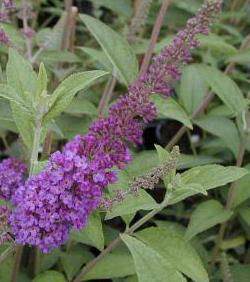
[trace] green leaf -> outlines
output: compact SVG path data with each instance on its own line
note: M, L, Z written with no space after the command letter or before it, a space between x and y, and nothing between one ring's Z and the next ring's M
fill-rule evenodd
M90 216L89 220L88 225L81 230L79 231L73 231L71 235L72 235L72 239L77 242L79 242L96 247L97 249L102 250L104 247L104 239L102 227L102 224L100 216L98 213L95 213Z
M192 155L189 155L181 154L179 160L177 167L177 168L182 170L185 169L191 168L196 166L209 164L214 163L218 163L222 161L221 159L212 156L204 155L200 154L196 156Z
M46 116L46 121L50 120L61 113L71 102L74 96L77 92L81 90L85 90L89 87L98 79L108 74L107 72L97 70L95 71L88 71L74 74L65 79L56 89L51 96L50 103L50 110Z
M186 198L192 196L196 194L202 194L207 195L207 190L222 186L228 183L235 181L244 176L248 172L244 169L235 167L225 167L218 165L203 165L205 166L200 166L192 168L193 169L188 170L181 174L180 183L174 190L169 201L169 204L172 205L176 203L181 201Z
M240 235L238 236L237 236L231 239L223 240L220 246L221 249L224 250L232 249L237 248L241 246L245 245L246 241L246 238L244 236Z
M73 280L72 279L77 273L80 269L82 265L86 263L93 258L92 254L89 252L84 248L78 245L66 253L62 253L61 256L61 262L66 274L69 281Z
M235 113L230 110L227 106L223 104L213 108L209 111L209 115L212 116L210 115L217 116L222 116L230 118L235 117Z
M214 93L218 95L221 100L234 112L238 114L241 114L243 110L244 111L246 107L246 103L245 102L244 97L240 89L237 85L231 78L215 68L207 66L202 66L202 68L200 68L201 74L205 76L204 77Z
M64 276L59 272L52 270L39 274L35 279L31 280L34 282L66 282L66 280Z
M240 142L239 135L238 131L234 123L229 119L224 117L214 116L204 116L204 117L194 120L195 125L196 124L203 129L216 136L221 138L225 143L226 146L233 152L236 157L237 155Z
M15 89L10 86L6 84L0 84L0 97L5 99L16 104L23 109L23 110L28 112L29 111L27 107L26 109L25 102L26 101L23 101L22 97L19 96Z
M60 17L56 24L54 25L52 29L48 28L40 29L36 35L35 39L38 46L43 47L41 46L46 47L46 50L60 50L62 45L62 40L63 40L65 24L67 20L67 13L63 13L62 15L60 11L60 13Z
M6 100L4 100L0 99L0 128L6 130L10 130L17 133L18 131L15 124L13 119L11 110L9 102ZM0 88L1 90L1 85Z
M21 31L14 24L10 23L5 23L1 22L0 24L0 28L2 28L5 32L9 38L10 38L12 47L21 51L25 51L26 46L25 44L25 40Z
M111 73L112 73L113 76L117 78L117 80L121 83L123 83L123 79L124 78L120 77L119 73L113 71L114 69L113 65L110 61L108 57L106 56L104 51L95 49L94 48L84 47L79 47L78 49L83 51L84 52L89 56L90 56L93 61L96 62L100 63L104 68L106 70Z
M137 196L132 195L128 195L121 203L114 205L114 206L111 211L108 211L105 219L111 219L115 217L125 215L129 215L133 213L135 213L140 210L151 210L158 207L158 205L155 201L146 191L142 190L140 190Z
M151 150L153 151L143 151L136 154L134 154L132 163L128 166L126 170L131 178L134 177L139 176L143 174L148 172L151 169L159 164L159 159L156 151ZM199 155L197 156L181 154L178 162L177 169L186 169L191 167L195 167L195 166L221 162L222 160L218 158L210 156L204 155Z
M22 135L23 140L28 147L32 145L33 135L33 127L34 129L32 114L31 109L27 108L25 102L18 94L15 89L8 85L0 85L1 88L0 93L0 97L6 98L6 99L10 101L11 111L11 117L8 112L9 106L3 110L0 110L2 114L4 110L5 112L5 122L2 122L2 126L15 132L17 132L16 127L20 133L21 137ZM12 123L15 122L15 124Z
M159 160L161 164L165 163L169 158L170 157L170 153L165 149L159 145L155 145L156 150L158 155Z
M169 202L169 205L172 205L177 203L189 197L194 195L199 194L207 195L206 189L200 184L198 183L193 183L185 184L181 183L179 187L176 187L171 195Z
M185 125L189 128L192 129L192 124L187 114L183 108L172 98L168 98L168 99L161 97L159 95L155 95L151 97L156 106L160 117L165 117L179 121Z
M103 65L106 70L110 72L113 72L113 66L112 64L105 54L104 51L95 49L94 48L86 47L79 47L79 50L81 50L91 57L93 60L98 62Z
M4 99L0 99L0 120L2 121L7 120L5 121L10 121L14 122L13 121L10 105L8 101ZM1 84L0 86L1 88Z
M121 216L123 220L127 223L131 221L133 218L136 212L140 210L150 210L158 206L154 200L147 192L142 189L141 189L138 194L137 196L131 195L127 195L127 197L120 203L115 204L110 211L107 212L106 215L105 219L110 219L119 216ZM126 171L120 171L118 175L118 180L117 182L113 184L108 186L108 188L111 198L115 193L116 190L120 190L121 189L126 191L128 188L128 184L131 180L130 176L129 175Z
M227 221L231 217L233 213L230 211L224 209L224 208L218 201L214 200L209 200L199 204L193 212L191 216L190 220L185 236L186 239L189 240L196 235L220 223Z
M200 165L203 165L211 163L217 163L221 161L220 159L213 157L205 155L199 155L195 156L193 155L189 155L181 154L179 157L179 162L178 160L177 168L181 170L193 167ZM159 145L155 145L159 158L159 159L161 163L166 161L170 155L168 151L160 146Z
M107 255L95 265L95 266L92 270L88 272L84 278L84 280L99 279L109 279L113 278L124 277L135 274L135 270L133 260L130 254L126 252L114 252Z
M27 148L32 148L33 143L34 129L34 121L31 115L25 111L23 111L23 108L19 107L20 106L13 102L11 102L11 106L12 112L13 117L19 132Z
M80 58L78 56L71 52L64 50L65 51L53 50L46 50L48 51L44 51L38 56L37 61L42 61L46 64L50 65L54 65L60 63L78 63L80 62Z
M75 135L80 134L86 134L88 131L89 126L91 122L91 118L87 116L84 116L80 118L64 114L56 118L56 123L59 127L62 132L64 137L67 139L71 139L75 137Z
M37 90L37 76L33 69L31 64L25 59L15 50L10 48L9 51L9 59L7 65L6 70L8 85L12 87L15 91L18 96L17 100L11 102L12 114L15 122L24 142L28 148L31 148L33 141L33 131L34 127L33 122L34 118L32 116L33 108L33 104L35 100L35 94Z
M94 104L87 99L81 96L79 97L74 98L70 105L66 108L65 112L74 115L82 115L97 116L97 109Z
M250 265L248 264L243 265L241 264L235 264L230 267L231 268L232 278L233 276L233 281L242 282L249 282L250 272Z
M165 163L169 160L170 154L167 150L158 145L155 145L159 159L160 164L164 164ZM175 177L176 173L176 168L173 169L173 170L166 175L165 176L163 179L163 181L166 188L168 185L172 180Z
M230 62L236 63L244 65L245 64L249 64L250 62L250 49L246 49L248 50L240 51L239 52L239 53L233 56L229 57L227 61Z
M51 268L56 264L60 257L61 252L60 249L54 249L53 251L47 254L40 254L40 265L39 269L42 273L43 272L50 269Z
M238 212L239 216L239 219L242 226L245 232L247 239L250 240L250 207L248 206L244 206L240 208L239 208Z
M164 220L155 220L155 222L158 227L165 228L170 232L174 233L172 234L177 234L185 240L184 237L185 232L186 228L182 225L178 223ZM196 237L197 238L194 238L190 241L189 242L193 247L201 258L206 268L207 268L210 258L208 253L202 242Z
M250 228L250 207L243 207L241 209L240 207L239 213L242 220L243 218L244 223L246 223Z
M237 182L237 188L235 189L235 193L232 205L233 208L235 208L250 198L250 191L249 187L250 179L250 165L246 165L248 166L244 167L248 170L248 174L247 174L243 177Z
M29 105L32 101L37 89L37 76L33 69L31 64L24 58L15 50L11 48L9 50L9 59L7 65L6 70L8 85L9 85L16 90L16 91L22 99L24 101Z
M138 72L138 63L135 55L132 49L126 40L116 32L106 25L100 21L92 17L85 15L80 15L81 20L82 20L98 42L109 59L113 65L115 73L116 71L122 79L123 78L124 84L128 85L136 79Z
M134 177L144 175L142 174L146 173L152 168L158 165L159 161L157 154L155 151L142 151L142 152L135 154L134 154L132 163L128 166L126 170L131 178Z
M169 262L173 267L192 279L193 280L199 282L208 282L208 276L203 266L200 258L195 251L191 245L187 242L179 235L172 232L164 228L152 227L136 233L135 235L141 240L153 249Z
M163 257L153 249L137 239L125 234L120 236L129 249L133 257L138 278L139 282L148 282L155 281L161 282L166 280L166 276L168 282L177 282L186 281L186 279Z
M47 75L45 67L43 63L41 63L39 68L38 79L37 77L38 83L36 93L37 97L39 97L42 93L43 91L47 91L48 78Z
M232 45L226 42L222 37L215 34L209 34L208 36L206 35L200 35L199 34L198 39L201 44L202 49L203 48L207 48L214 52L224 56L226 55L227 56L233 55L237 53L237 49Z
M185 67L182 74L179 94L181 102L186 110L190 115L195 111L202 101L203 100L208 88L206 82L203 77L199 69L200 65L194 64Z
M131 1L126 1L108 0L93 0L91 1L97 5L102 6L103 6L111 10L119 15L129 18L131 17L133 12L132 8Z
M33 170L33 174L37 174L39 173L44 169L48 162L47 160L43 161L38 161L35 165Z
M11 275L14 263L14 259L13 256L8 256L2 263L1 261L0 274L0 281L7 282L7 281L11 281ZM7 247L10 247L7 245L1 245L0 248L0 254L2 254Z
M185 227L180 224L176 222L174 222L163 220L156 220L154 221L157 226L161 228L166 228L168 231L173 233L174 234L178 234L178 236L184 237L185 231Z
M224 167L220 165L212 164L213 165L208 165L200 166L193 168L190 169L181 174L182 181L184 184L188 184L197 183L203 186L205 190L207 190L222 186L235 181L246 175L249 172L245 169L232 166Z

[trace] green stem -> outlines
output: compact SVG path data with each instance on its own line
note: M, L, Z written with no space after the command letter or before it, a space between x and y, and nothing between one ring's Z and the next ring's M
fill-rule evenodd
M11 282L16 282L18 277L19 270L21 262L22 255L23 251L23 246L16 246L16 250L14 264L11 277Z
M95 267L96 264L100 261L108 254L118 246L122 241L120 236L119 236L111 242L98 256L87 264L86 265L80 272L75 279L72 280L72 282L81 282L86 274ZM168 194L162 204L157 208L153 210L147 214L138 221L124 232L124 234L132 235L136 230L142 226L148 221L153 218L156 214L163 210L168 204L170 198L170 194Z
M30 165L29 176L30 176L34 173L34 169L37 163L38 159L39 148L40 144L41 132L42 127L41 125L41 121L42 120L38 119L35 124L34 137L33 142L33 146L30 159Z
M35 273L33 273L35 277L39 272L40 270L40 253L39 249L35 247L34 250L34 270L33 272Z

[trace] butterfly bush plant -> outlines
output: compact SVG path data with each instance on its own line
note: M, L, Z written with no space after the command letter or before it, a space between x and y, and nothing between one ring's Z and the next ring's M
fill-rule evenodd
M246 12L249 8L246 1L224 1L218 0L192 1L190 5L183 1L81 1L18 1L2 0L0 15L0 60L1 64L0 113L1 160L0 167L0 236L1 250L0 281L107 281L203 281L241 281L250 276L249 237L250 217L247 156L249 148L249 123L248 102L250 38L247 34L249 23Z

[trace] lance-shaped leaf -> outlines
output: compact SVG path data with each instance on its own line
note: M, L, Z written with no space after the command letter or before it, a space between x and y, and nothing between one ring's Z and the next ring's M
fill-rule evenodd
M171 195L170 199L169 204L174 204L188 197L192 196L196 194L202 194L206 195L207 190L222 186L239 179L248 173L246 169L230 166L232 167L224 167L220 165L214 165L210 165L198 166L188 170L181 174L180 182Z
M82 20L98 42L102 48L106 55L112 64L114 68L114 73L118 73L119 77L121 77L126 85L128 85L136 79L138 72L138 62L134 53L132 49L128 43L126 39L109 27L100 21L92 17L85 15L80 15L81 20Z
M192 124L187 114L183 108L179 105L177 101L176 102L173 98L163 99L165 98L158 96L160 95L156 95L152 97L152 99L156 106L160 117L165 117L179 121L189 128L192 129Z
M185 236L186 239L189 240L196 235L218 224L228 220L231 216L232 212L224 209L223 207L218 201L214 200L208 200L198 205L192 214L191 217Z
M217 94L220 99L234 112L238 114L240 114L245 110L246 106L246 104L242 92L236 83L228 76L215 68L204 65L200 67L201 74L203 75L207 82L209 86L215 94Z
M170 231L165 228L151 227L135 233L136 237L138 238L153 249L167 261L171 264L173 268L183 273L192 279L192 281L201 282L208 282L208 276L206 271L199 256L196 252L192 245L185 241L182 236L172 230ZM165 279L161 281L166 281Z
M90 216L87 226L82 229L83 230L77 231L73 231L72 234L72 239L77 242L79 242L96 247L97 249L102 250L104 247L104 239L100 215L97 213L95 213Z
M10 48L9 51L9 57L7 65L6 70L8 85L15 89L18 94L27 105L31 105L36 93L37 87L37 76L33 69L31 64L22 56L15 50Z
M237 155L240 142L239 135L237 128L233 122L229 119L225 117L221 117L208 115L201 118L194 120L194 121L198 126L212 134L219 137L224 141L225 145L225 147L229 148L234 154L236 157Z
M186 280L178 270L170 264L168 260L167 260L156 251L154 249L135 238L125 234L124 233L121 237L123 241L127 246L132 254L139 282L149 282L153 281L158 282L166 281L171 282L185 282Z
M98 79L108 74L109 73L104 71L98 70L93 71L88 71L74 74L65 79L56 89L51 96L49 104L50 109L48 113L45 117L46 122L50 120L60 114L71 102L75 94L81 90L85 90L89 87Z

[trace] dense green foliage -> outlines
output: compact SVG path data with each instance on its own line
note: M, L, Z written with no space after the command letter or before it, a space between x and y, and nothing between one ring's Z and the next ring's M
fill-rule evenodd
M249 172L250 130L249 96L250 74L250 1L238 0L225 0L222 12L208 36L200 36L201 46L193 52L193 61L183 69L181 80L175 84L175 94L170 98L152 96L158 110L158 136L149 138L147 133L142 148L131 147L134 157L132 163L123 171L119 173L119 181L107 188L106 194L113 195L117 189L127 190L136 177L146 176L149 171L171 160L171 145L179 145L180 151L176 167L151 191L141 189L136 197L131 195L108 211L97 210L90 218L88 226L79 232L73 231L67 245L48 254L39 253L38 266L34 266L34 250L28 246L24 251L23 259L17 281L52 282L73 281L83 267L107 247L116 237L121 243L106 254L78 281L88 280L136 282L221 281L247 282L250 278L250 180ZM61 148L64 143L76 135L87 133L89 124L100 115L101 98L108 88L112 95L101 108L102 114L106 114L109 106L119 96L127 92L127 87L138 76L140 64L150 42L150 37L162 0L153 1L143 29L134 40L126 40L130 24L139 1L125 0L107 0L75 1L81 15L74 24L74 9L69 13L65 10L63 1L53 0L31 0L36 17L29 21L37 33L30 40L24 37L20 28L22 24L12 14L10 23L0 23L12 43L12 47L0 46L0 157L15 156L29 163L33 174L42 171L50 152ZM202 0L173 0L167 11L154 53L159 52L202 4ZM15 258L10 256L0 264L0 281L10 282ZM154 213L137 230L130 230L139 220L150 213ZM170 142L182 126L185 134L174 142ZM1 253L10 245L1 245ZM31 44L31 57L27 49L27 45ZM39 161L34 158L39 151ZM52 140L51 149L46 145ZM201 104L203 110L197 112ZM22 1L17 1L17 8ZM211 99L206 103L209 94Z

